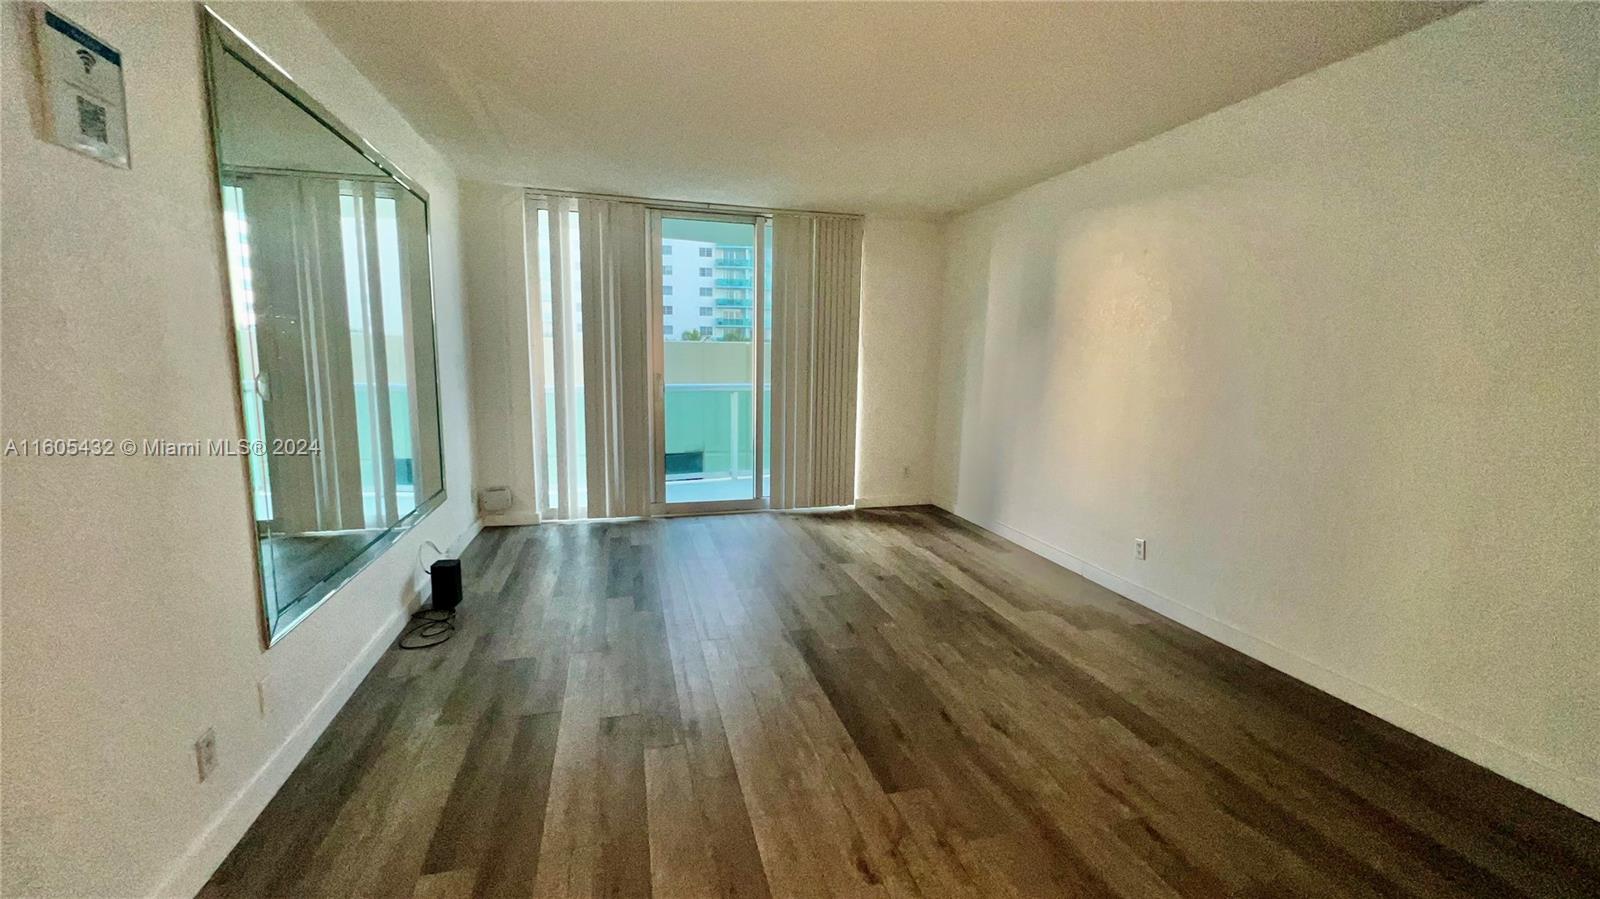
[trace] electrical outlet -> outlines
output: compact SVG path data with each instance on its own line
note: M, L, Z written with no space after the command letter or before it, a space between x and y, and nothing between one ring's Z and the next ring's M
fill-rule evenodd
M217 764L216 749L216 740L214 728L209 728L194 742L194 747L199 781L204 782L214 770Z
M1136 560L1146 560L1147 556L1147 551L1146 540L1143 538L1136 538L1134 547Z

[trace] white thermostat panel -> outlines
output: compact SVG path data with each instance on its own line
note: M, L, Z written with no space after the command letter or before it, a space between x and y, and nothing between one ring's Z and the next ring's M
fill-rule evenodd
M55 143L126 169L130 164L121 53L44 5L34 5L34 33L38 56L47 133Z

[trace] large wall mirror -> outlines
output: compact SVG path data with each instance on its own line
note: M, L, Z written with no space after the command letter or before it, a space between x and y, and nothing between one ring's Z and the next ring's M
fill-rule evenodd
M219 173L243 426L254 451L247 456L251 503L257 531L266 643L275 642L444 498L426 194L368 144L342 125L230 26L208 12L205 18L211 114Z

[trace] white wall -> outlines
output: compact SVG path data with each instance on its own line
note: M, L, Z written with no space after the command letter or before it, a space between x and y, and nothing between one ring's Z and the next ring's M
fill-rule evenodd
M116 896L193 893L241 834L400 625L412 598L416 548L423 538L447 544L469 533L474 521L456 182L449 169L293 5L221 4L221 11L339 116L421 182L431 192L435 289L449 501L270 651L261 650L248 501L242 465L230 459L4 459L3 465L3 663L3 866L0 889L5 895ZM36 139L29 111L31 55L18 4L4 4L3 152L0 156L3 347L2 437L166 437L184 439L238 436L220 221L206 119L197 13L191 4L53 4L125 53L133 170L113 169ZM197 783L190 743L208 726L216 729L220 766L205 784ZM265 684L267 712L257 712L257 682Z
M935 416L936 353L944 258L941 226L930 222L869 216L864 221L856 499L860 506L903 505L930 502L933 495L932 456Z
M1584 812L1600 816L1600 553L1596 549L1600 410L1600 6L1507 4L1477 7L954 220L950 232L940 425L944 503L1175 618ZM1149 561L1133 561L1133 538L1149 539Z

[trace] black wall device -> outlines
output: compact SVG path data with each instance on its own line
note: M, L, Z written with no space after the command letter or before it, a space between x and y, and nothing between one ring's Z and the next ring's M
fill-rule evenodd
M447 611L454 610L461 601L463 592L461 563L459 559L444 558L434 561L429 569L431 580L431 606L435 609Z

